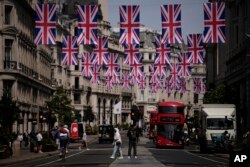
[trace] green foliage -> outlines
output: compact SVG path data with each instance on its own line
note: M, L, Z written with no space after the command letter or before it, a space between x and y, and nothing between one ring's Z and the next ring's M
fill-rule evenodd
M88 106L87 109L84 110L84 117L85 121L93 122L93 121L95 117L91 106Z
M63 87L58 87L60 88L57 88L54 94L50 100L46 102L49 109L50 114L54 116L55 114L58 115L58 122L62 124L70 124L73 120L73 116L72 112L73 108L70 106L71 102L71 101L68 97ZM51 123L52 124L54 122L51 122ZM51 121L53 120L49 120Z
M233 95L231 87L230 87L225 84L220 84L216 89L212 89L207 92L204 97L204 102L202 103L210 104L208 103L213 104L211 103L216 104L221 104L232 103L233 101L232 95Z
M12 98L11 93L8 91L4 91L2 98L0 101L0 123L2 127L6 134L10 134L12 131L12 126L15 121L18 120L20 111L18 107L17 106L16 101L13 101Z

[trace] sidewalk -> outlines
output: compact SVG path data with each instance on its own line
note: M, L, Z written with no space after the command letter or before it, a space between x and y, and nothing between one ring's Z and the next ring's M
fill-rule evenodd
M137 147L137 151L138 157L136 160L132 155L130 159L129 160L127 154L128 150L128 146L123 146L123 148L122 149L124 158L122 159L117 159L109 166L112 167L129 167L133 166L142 167L153 167L151 166L158 167L165 167L165 165L164 165L158 161L153 157L151 152L145 147L147 141L148 143L149 139L144 137L140 137L140 141L138 146ZM133 149L132 152L133 154Z
M17 163L22 162L29 160L40 158L48 156L52 156L53 155L58 154L58 150L50 152L38 153L30 152L29 147L25 148L21 148L19 153L15 154L13 154L13 156L9 158L4 159L0 159L0 166L9 165ZM89 135L88 138L88 142L91 143L95 140L97 139L97 135ZM69 149L73 148L77 150L81 143L72 143L71 147L70 145L69 148Z

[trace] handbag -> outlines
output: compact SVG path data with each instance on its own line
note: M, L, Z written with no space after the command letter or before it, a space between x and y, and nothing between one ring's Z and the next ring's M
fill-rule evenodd
M121 144L120 140L119 142L118 140L116 143L117 146L120 146Z

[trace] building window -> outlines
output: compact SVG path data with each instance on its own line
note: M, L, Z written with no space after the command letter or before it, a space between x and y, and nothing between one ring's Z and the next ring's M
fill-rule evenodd
M75 88L78 89L79 87L79 77L75 77Z
M10 6L6 5L5 8L5 22L4 23L9 25L11 22L11 16L12 6Z
M13 40L7 39L5 39L5 68L10 68L11 64L11 63L12 57L11 59L12 55L12 46Z
M81 97L79 93L75 93L74 96L74 104L81 104Z
M75 65L75 71L79 71L79 65Z
M141 90L140 101L144 101L144 90Z
M152 54L150 52L149 56L149 60L152 60Z

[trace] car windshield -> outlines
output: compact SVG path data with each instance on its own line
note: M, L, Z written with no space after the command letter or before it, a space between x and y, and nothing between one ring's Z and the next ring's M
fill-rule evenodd
M208 118L207 121L207 129L220 130L233 129L233 121L231 120L227 120L223 118Z

